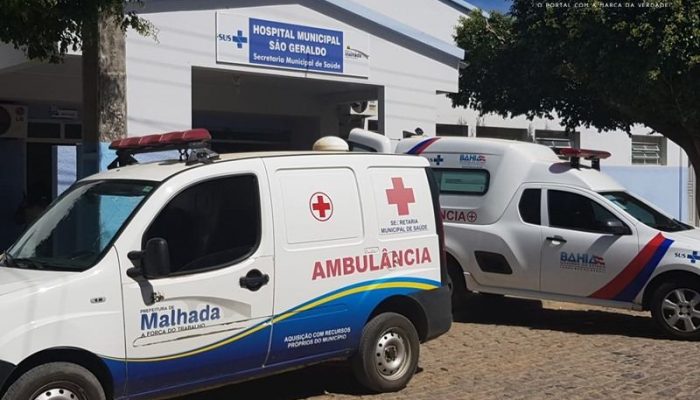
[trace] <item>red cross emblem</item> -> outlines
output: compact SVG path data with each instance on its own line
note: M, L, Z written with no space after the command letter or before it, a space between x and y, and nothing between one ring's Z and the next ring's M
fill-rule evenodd
M415 203L415 199L413 189L404 187L403 179L400 177L391 177L393 188L386 190L387 199L389 204L397 205L398 214L401 216L409 214L409 203Z
M333 207L332 202L329 196L322 192L316 192L311 196L309 204L310 204L310 209L313 217L319 221L324 222L331 218L333 211Z

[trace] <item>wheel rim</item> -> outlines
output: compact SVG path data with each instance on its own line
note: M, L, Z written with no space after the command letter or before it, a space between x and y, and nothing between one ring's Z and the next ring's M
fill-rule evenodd
M411 349L407 339L396 330L392 328L387 330L381 335L380 335L375 347L375 365L380 375L389 380L397 380L404 376L410 364L411 354Z
M45 386L40 390L39 390L30 398L33 400L87 400L87 398L83 395L81 390L76 385L66 382L61 382L59 383L53 383Z
M685 333L691 333L700 329L700 310L697 309L700 302L700 293L692 289L683 288L679 288L667 293L662 303L662 312L664 320L668 326L677 331Z

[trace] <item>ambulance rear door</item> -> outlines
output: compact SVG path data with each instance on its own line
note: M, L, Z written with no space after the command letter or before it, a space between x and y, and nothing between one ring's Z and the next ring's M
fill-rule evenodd
M291 360L348 350L355 345L363 323L354 309L358 302L358 292L351 290L367 278L356 269L357 257L362 258L366 251L366 212L361 205L360 177L362 163L352 163L365 157L359 156L297 156L292 157L264 159L269 174L274 218L276 279L273 331L268 364L275 364Z

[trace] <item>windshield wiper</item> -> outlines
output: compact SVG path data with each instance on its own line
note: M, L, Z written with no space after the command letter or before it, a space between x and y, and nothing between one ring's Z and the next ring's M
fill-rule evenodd
M658 225L654 226L656 229L668 232L675 232L687 230L689 229L685 224L677 222L674 219L673 223Z
M30 266L34 269L41 270L39 269L44 269L44 265L36 260L31 258L16 258L12 256L8 253L4 253L4 258L6 265L11 268L25 268Z
M694 227L693 226L680 221L679 220L674 218L673 221L681 227L682 229L679 230L687 230L694 229Z
M4 261L6 266L12 268L18 268L18 266L16 263L16 262L12 256L7 251L3 253L4 257Z

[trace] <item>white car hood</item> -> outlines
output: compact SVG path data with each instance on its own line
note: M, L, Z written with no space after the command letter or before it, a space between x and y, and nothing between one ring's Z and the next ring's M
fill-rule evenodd
M56 280L71 274L70 272L42 271L13 268L6 267L0 263L0 296L4 295L28 288L33 288L38 289L47 285Z
M696 242L700 245L700 229L695 228L689 230L674 232L662 232L664 236L677 241L686 242L692 241ZM700 251L700 246L698 248Z

